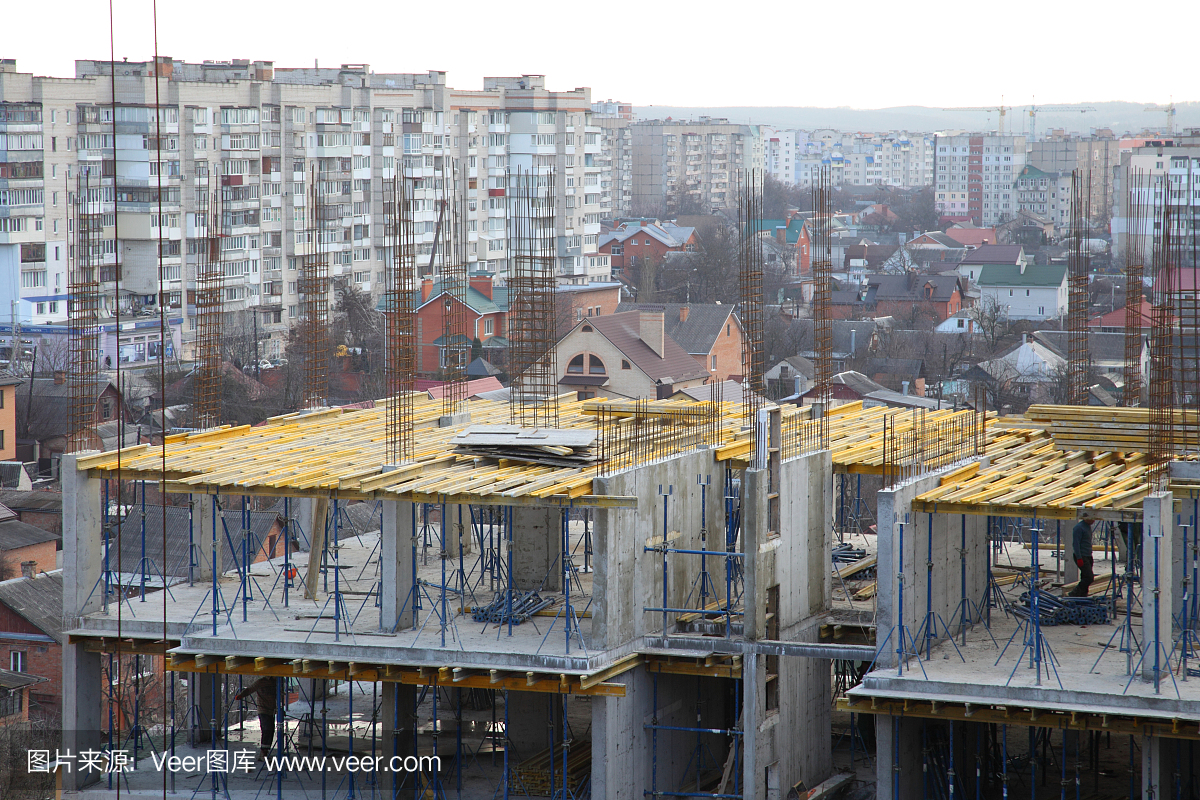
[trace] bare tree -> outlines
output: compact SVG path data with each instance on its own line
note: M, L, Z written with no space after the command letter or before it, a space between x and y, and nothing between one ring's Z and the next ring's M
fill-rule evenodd
M1007 307L1001 304L994 295L984 294L972 309L972 316L974 323L989 351L994 351L1009 331L1010 325Z

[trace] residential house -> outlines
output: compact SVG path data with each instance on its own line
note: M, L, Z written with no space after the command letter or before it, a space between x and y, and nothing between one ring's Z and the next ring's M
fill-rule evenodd
M782 360L766 371L764 377L768 396L775 398L783 398L802 395L811 388L816 371L815 366L811 360L801 355L795 355Z
M576 391L580 400L592 397L645 398L655 399L669 397L680 389L704 384L712 375L665 332L664 311L628 311L581 321L556 344L557 381L564 389Z
M698 402L707 402L715 399L717 402L742 404L746 396L744 384L740 381L729 380L721 382L683 388L673 394L670 399ZM764 406L768 402L766 398L759 398Z
M62 495L58 491L5 489L0 491L0 504L14 512L20 521L29 524L60 536L62 531Z
M998 244L996 228L989 228L978 227L970 223L958 223L950 226L946 229L944 236L965 247L974 248L990 244Z
M930 275L910 272L905 274L875 274L867 276L867 285L874 288L872 314L878 316L892 316L905 321L940 322L964 308L965 284L957 275Z
M59 371L52 377L37 377L26 379L33 385L16 393L17 421L21 427L20 446L15 457L22 462L47 458L65 451L72 417L72 388L67 381L65 372ZM106 379L99 379L88 393L94 397L92 420L93 427L109 421L128 420L123 397L113 382Z
M651 304L621 303L617 312L642 311L663 311L666 335L687 351L702 369L709 373L708 382L735 379L740 380L744 372L742 359L744 334L740 320L734 312L734 306L721 304Z
M161 586L161 577L187 578L196 564L192 561L190 543L195 533L188 507L147 505L145 517L145 538L142 537L142 517L140 512L128 515L115 527L107 548L107 567L111 583L139 587L144 570L148 580ZM226 534L219 538L222 572L229 572L242 564L244 555L252 564L285 555L284 520L275 510L249 511L249 531L244 529L240 508L230 508L223 511L217 527ZM292 553L298 549L295 542L299 536L307 537L309 531L299 531L293 528L290 533L293 540ZM164 537L164 519L167 531Z
M30 721L31 689L41 682L36 676L0 669L0 727Z
M1096 330L1106 333L1124 333L1126 325L1127 306L1091 318L1088 322L1089 329ZM1138 307L1135 312L1139 321L1139 326L1142 333L1148 335L1152 326L1152 307L1150 301L1143 296Z
M18 520L17 514L5 507L0 506L0 572L7 571L11 577L21 574L31 575L41 571L50 571L57 568L57 552L60 546L61 536Z
M23 383L21 379L9 373L0 373L0 461L11 461L16 457L17 439L17 406L16 389Z
M861 270L864 274L881 271L900 247L896 245L872 244L856 244L847 246L844 253L843 268L846 272Z
M825 229L829 236L831 265L835 266L844 263L846 247L856 244L870 244L866 240L849 233L845 218L838 215L833 215L827 218L812 216L803 219L797 232L795 242L797 271L797 275L811 275L811 263L814 256L813 245L815 237Z
M978 330L977 317L978 310L974 308L967 308L953 314L935 326L934 330L939 333L944 333L972 335Z
M696 250L696 229L692 227L683 227L667 222L637 220L623 225L617 229L600 235L598 246L600 254L611 256L611 266L614 273L619 272L631 284L638 283L638 274L633 271L648 259L655 263L663 263L669 253L691 252Z
M1036 265L1020 245L986 245L968 253L958 267L958 273L979 285L982 304L992 304L1010 319L1045 320L1059 318L1065 313L1067 301L1067 270L1064 264Z
M54 719L59 718L61 706L61 656L64 633L62 614L63 582L61 569L29 577L20 577L0 582L0 667L10 674L21 674L33 679L24 707L27 712L32 707L35 715ZM5 700L0 696L0 708Z
M886 388L906 394L910 394L921 397L925 396L926 384L925 363L923 359L888 358L874 357L868 359L862 371L873 380Z
M1126 338L1124 332L1089 332L1087 336L1088 356L1093 378L1105 380L1115 387L1123 387L1125 382L1125 354ZM1069 358L1069 333L1065 331L1047 331L1034 331L1034 339L1052 350L1064 359ZM1148 379L1149 359L1149 348L1148 337L1143 336L1140 347L1139 366L1143 386Z
M975 364L963 377L971 381L985 381L992 389L993 402L999 400L1006 404L1026 405L1031 403L1046 402L1052 400L1051 387L1066 366L1066 359L1047 346L1024 336L1022 342L998 357Z
M890 390L859 372L853 371L841 371L831 378L831 393L834 407L851 402L862 401L864 408L883 406L898 408L917 408L936 409L941 407L941 402L937 400ZM813 388L804 394L804 398L811 401L816 397L817 388Z
M555 299L557 308L556 317L558 324L557 336L563 336L576 323L584 318L615 313L621 302L622 283L615 282L592 283L573 285L560 285L556 288Z
M504 357L493 353L507 350L507 314L509 306L509 291L507 287L495 286L491 276L471 276L462 298L452 298L448 296L442 280L424 277L415 299L418 351L418 373L432 376L443 368L447 354L461 348L469 355L471 344L476 338L482 343L486 357L495 364ZM463 308L451 314L452 319L456 314L461 321L460 329L454 332L451 343L445 340L445 317L447 309L447 300Z

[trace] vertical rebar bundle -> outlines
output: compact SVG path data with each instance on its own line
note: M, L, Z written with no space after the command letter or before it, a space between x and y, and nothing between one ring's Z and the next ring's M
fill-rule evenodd
M765 395L764 377L765 369L765 356L763 346L764 315L763 278L764 265L763 250L758 231L762 223L762 178L758 170L747 170L741 174L741 193L739 207L739 225L741 232L739 260L740 315L743 328L742 360L743 364L743 394L742 407L744 424L753 427ZM758 437L752 435L750 461L754 463Z
M1173 338L1175 278L1176 266L1173 262L1173 235L1174 215L1171 205L1164 201L1159 211L1160 230L1153 257L1153 267L1155 274L1154 302L1152 310L1150 364L1149 369L1149 429L1148 434L1151 465L1148 475L1152 486L1160 482L1169 465L1174 449L1174 345Z
M556 427L558 423L558 389L554 347L556 340L556 286L555 264L557 252L554 211L554 174L553 170L541 171L530 171L508 176L508 229L511 247L509 332L510 346L510 422L523 427Z
M103 256L103 182L99 175L92 176L92 166L80 165L75 194L75 242L73 263L69 265L68 339L71 406L70 435L67 444L68 453L94 448L96 442L94 423L100 352L100 329L98 319L101 307L99 274Z
M1145 251L1145 228L1148 221L1146 210L1147 195L1150 189L1141 169L1130 171L1126 236L1125 243L1125 340L1123 404L1128 407L1140 406L1143 383L1142 379L1143 321L1141 311L1144 287L1143 282Z
M196 305L196 355L198 366L195 394L194 426L201 430L213 428L220 424L222 375L221 370L221 345L224 286L224 278L221 254L222 207L217 196L205 186L196 216L205 222L203 235L198 234L200 244L197 248L195 301Z
M1070 204L1072 241L1068 270L1068 313L1067 317L1068 345L1067 375L1068 379L1068 405L1087 405L1089 389L1089 362L1087 316L1089 305L1088 278L1090 259L1084 242L1088 234L1088 221L1090 217L1090 172L1086 178L1080 170L1072 171Z
M324 200L326 175L314 166L311 171L308 204L309 236L308 251L304 258L298 283L303 307L300 335L304 361L304 387L301 406L305 408L316 408L325 405L328 399L328 377L330 360L328 306L329 280L328 245L331 239Z
M443 383L442 414L449 417L466 410L466 372L472 341L467 334L468 327L465 302L468 285L465 245L465 216L458 200L457 166L451 165L448 171L443 167L442 181L443 191L442 203L443 219L434 247L440 249L443 255L441 273L443 314L442 345L440 349L442 361L440 365ZM445 158L444 165L451 159Z
M384 299L386 334L385 377L388 394L386 414L388 464L399 464L412 459L414 455L413 414L413 397L417 364L415 297L417 291L412 186L403 174L403 166L398 166L391 187L391 208L388 223L392 252L392 265L388 275Z
M832 360L832 311L831 304L832 282L832 245L831 238L832 216L832 180L829 168L822 167L815 178L812 189L813 211L813 224L810 249L812 266L813 294L814 351L815 355L814 403L821 406L821 419L825 418L832 396L833 365ZM820 434L822 445L826 446L828 442L828 425L822 422Z

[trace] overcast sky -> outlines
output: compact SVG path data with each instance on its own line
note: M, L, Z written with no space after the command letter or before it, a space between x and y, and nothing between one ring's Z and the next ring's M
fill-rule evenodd
M1127 4L1031 0L956 3L859 1L852 3L694 3L475 2L381 2L377 0L204 3L196 0L159 0L159 53L187 61L240 58L270 60L282 67L366 62L376 71L404 72L447 71L451 87L477 90L484 75L544 74L552 91L591 86L593 100L618 99L639 105L710 106L980 106L1040 104L1114 100L1167 103L1198 99L1190 39L1200 31L1200 2L1168 0L1153 7L1153 19ZM69 78L76 58L107 58L109 21L107 0L6 3L0 57L17 58L19 71ZM145 61L154 53L149 0L115 0L115 57Z

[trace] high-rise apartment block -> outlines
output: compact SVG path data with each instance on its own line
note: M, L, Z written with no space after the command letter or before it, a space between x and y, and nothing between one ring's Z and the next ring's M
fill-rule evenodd
M312 181L319 181L326 219L340 220L340 233L323 242L334 282L379 295L392 257L387 229L392 180L399 173L414 181L418 261L421 274L437 273L447 253L433 251L442 199L457 197L469 270L502 278L507 274L510 242L506 193L518 172L554 173L558 281L566 285L609 280L608 257L597 254L601 207L601 128L593 123L589 88L549 92L541 75L485 79L482 91L452 90L443 71L420 74L374 73L366 65L282 70L265 61L187 63L163 57L154 63L110 62L78 60L73 80L19 74L11 61L0 67L0 268L21 271L17 314L23 323L62 323L66 318L67 269L74 240L71 202L82 190L103 208L101 291L111 312L119 275L121 305L129 308L162 300L189 316L198 246L212 225L220 225L226 311L254 313L267 356L281 351L289 325L299 316L298 267L308 248ZM210 198L217 193L223 220L212 219ZM185 323L185 356L191 327ZM163 279L159 286L159 241Z
M601 150L596 162L600 164L600 209L602 218L610 219L630 216L632 204L633 155L631 126L635 119L632 104L609 101L592 103L592 122L602 130Z
M1124 148L1115 180L1116 212L1112 219L1113 251L1117 259L1125 259L1130 232L1139 232L1143 246L1142 261L1148 270L1161 243L1164 204L1170 206L1171 214L1170 227L1177 246L1173 247L1172 259L1184 266L1191 266L1196 257L1191 245L1191 235L1200 225L1200 135L1185 135L1167 139L1145 140ZM1131 195L1140 197L1141 217L1134 217L1131 207Z
M937 137L936 142L935 203L944 217L962 220L989 227L1003 222L1015 216L1018 209L1015 184L1026 163L1025 136L961 134Z
M1115 173L1120 163L1119 141L1110 130L1101 129L1086 137L1070 136L1059 130L1051 130L1047 139L1030 143L1027 159L1029 164L1047 173L1061 172L1068 175L1078 169L1086 182L1090 177L1091 185L1090 198L1092 219L1098 220L1107 219L1113 212L1114 184Z
M902 188L917 188L930 185L933 171L932 135L902 131L885 133L847 133L826 129L812 131L794 130L777 130L766 128L763 132L766 171L779 181L802 186L811 185L822 168L828 168L833 186L872 186L879 185Z
M762 137L758 126L731 123L726 120L702 117L695 121L657 120L636 122L632 127L632 196L631 210L633 214L657 214L666 198L689 198L703 209L730 209L736 207L738 174L740 170L759 169L764 165Z

